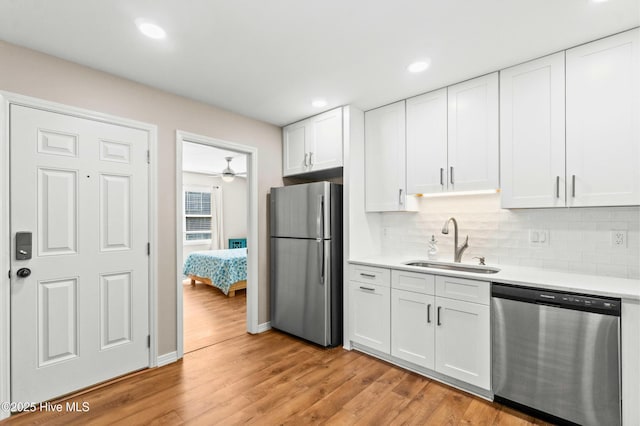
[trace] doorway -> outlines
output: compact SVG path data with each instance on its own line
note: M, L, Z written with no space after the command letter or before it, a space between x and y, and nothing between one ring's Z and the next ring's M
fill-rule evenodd
M0 293L0 400L37 402L50 399L157 363L155 302L156 298L156 126L9 93L1 93L0 105L4 142L0 151L2 204L0 226L3 246L0 250L0 262L5 272ZM9 411L1 410L0 419L9 415Z
M178 131L176 141L176 202L177 231L176 236L178 359L185 353L225 340L234 333L258 333L257 312L258 283L257 270L258 259L257 224L257 148L221 140ZM247 274L243 275L242 264Z

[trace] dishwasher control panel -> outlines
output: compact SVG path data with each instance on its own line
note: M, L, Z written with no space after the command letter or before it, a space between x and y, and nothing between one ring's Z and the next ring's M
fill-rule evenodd
M621 299L553 291L543 289L515 286L493 283L492 288L492 297L499 297L531 303L555 306L566 309L571 309L604 314L609 315L620 316L621 308Z

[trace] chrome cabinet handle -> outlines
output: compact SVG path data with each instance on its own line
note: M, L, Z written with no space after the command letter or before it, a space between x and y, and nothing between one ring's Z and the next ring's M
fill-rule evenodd
M454 182L454 167L452 166L450 166L450 182L453 186Z
M403 205L403 201L402 196L403 189L399 189L399 204L402 205Z
M556 198L560 198L559 189L560 180L560 176L556 176Z
M304 160L304 166L307 167L308 167L308 163L307 159L308 157L308 153L305 153Z
M440 185L443 186L444 186L444 178L443 174L444 172L444 168L440 168Z
M375 289L373 288L368 287L360 286L360 289L368 291L374 291L375 293Z
M313 152L310 152L309 155L309 166L312 166L313 164L312 160Z
M360 273L361 276L369 278L375 278L376 276L372 274L362 273Z
M437 308L437 325L440 326L441 326L440 315L441 317L441 308L439 305Z
M428 324L431 323L430 312L431 308L431 304L428 304L427 307L427 322Z
M572 197L576 198L575 197L576 189L575 183L576 175L572 175Z

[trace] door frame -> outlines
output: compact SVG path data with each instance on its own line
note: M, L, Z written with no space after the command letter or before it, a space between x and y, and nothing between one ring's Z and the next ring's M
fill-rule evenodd
M0 168L0 241L6 242L0 245L0 402L11 402L10 385L11 381L10 358L11 351L10 344L11 317L10 312L11 279L3 272L10 270L11 241L10 218L10 128L9 114L10 105L18 105L80 118L142 130L149 134L149 162L148 175L149 205L148 216L150 250L149 261L149 330L150 338L149 367L157 367L157 339L158 335L157 322L157 258L158 254L157 211L157 126L142 122L58 103L4 91L0 91ZM2 410L0 406L0 420L9 416L10 412Z
M182 285L183 279L182 270L183 266L182 223L179 219L183 214L183 206L182 202L183 192L183 159L182 151L184 142L190 142L245 154L247 158L247 250L250 254L247 258L247 285L246 294L247 298L246 321L247 332L253 334L259 333L258 318L258 291L259 285L258 262L259 258L258 221L258 149L255 147L187 132L177 129L176 134L176 274L177 304L176 308L177 318L177 359L182 358L184 354L183 339L183 290Z

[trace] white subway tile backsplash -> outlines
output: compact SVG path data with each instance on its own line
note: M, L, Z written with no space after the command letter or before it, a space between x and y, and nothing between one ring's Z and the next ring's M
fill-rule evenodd
M538 267L571 272L640 279L640 208L634 207L532 209L505 210L500 208L500 194L432 198L426 197L418 199L419 211L415 213L382 213L382 237L383 253L418 258L426 258L429 240L433 234L438 242L440 260L451 260L453 256L453 240L452 229L448 236L441 233L442 226L449 217L455 217L459 225L459 245L469 234L469 247L463 257L463 261L471 262L473 256L485 256L488 264L494 263ZM613 229L627 230L628 235L627 248L612 248L610 234ZM529 230L548 230L549 246L534 246L529 241Z

